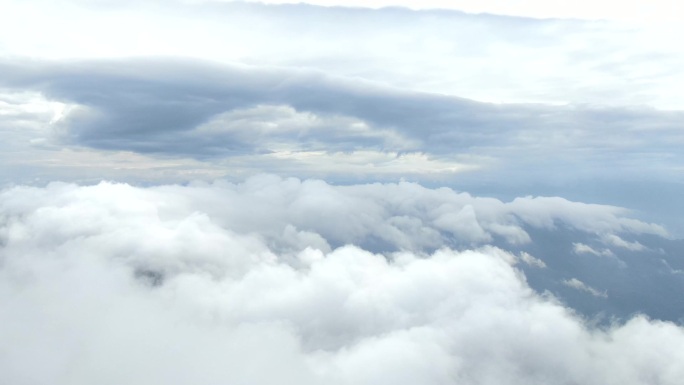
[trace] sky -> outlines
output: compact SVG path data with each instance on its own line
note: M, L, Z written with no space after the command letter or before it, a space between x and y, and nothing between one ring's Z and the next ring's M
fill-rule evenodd
M684 96L684 51L679 43L684 7L675 1L409 1L205 1L201 0L87 1L0 0L0 325L0 382L16 384L187 384L191 383L472 384L676 384L684 373L681 345L684 340L684 201Z

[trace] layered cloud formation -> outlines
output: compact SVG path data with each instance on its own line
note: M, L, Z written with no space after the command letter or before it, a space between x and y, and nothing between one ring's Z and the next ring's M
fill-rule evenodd
M103 178L148 183L183 182L221 177L237 180L261 172L342 182L409 180L449 186L508 199L523 195L549 195L636 208L650 221L665 223L681 235L684 229L672 213L681 210L682 130L682 94L684 57L678 45L670 44L678 24L626 24L608 20L542 19L462 12L487 11L476 4L450 4L447 10L425 5L429 9L324 7L308 4L271 4L223 2L68 2L57 5L39 0L5 1L0 21L0 87L1 161L6 165L0 183L43 183L55 179L94 183Z
M0 371L4 383L118 383L141 384L237 383L368 384L386 383L641 384L677 384L684 373L682 350L684 330L674 324L638 316L601 327L593 326L551 293L536 293L527 282L522 268L552 269L553 257L508 251L487 244L500 237L508 248L529 242L531 229L571 228L587 234L602 234L604 245L618 255L633 244L615 241L631 234L665 235L661 227L630 219L623 210L553 199L521 199L508 203L410 184L334 186L321 182L260 176L238 185L223 183L143 188L107 183L86 187L57 183L44 188L13 188L0 194L2 256L0 274ZM594 290L575 277L558 283L593 297ZM459 251L459 244L468 244L471 251Z
M7 384L485 384L678 384L684 376L684 258L683 188L684 52L673 38L682 28L674 13L626 3L619 12L599 2L516 2L515 10L503 2L385 0L341 3L335 0L242 2L189 0L91 1L0 0L0 383ZM674 9L680 5L664 0L658 2Z
M2 83L11 89L35 92L72 108L65 116L54 118L53 123L61 123L57 131L69 143L104 149L191 156L201 158L280 150L324 150L328 151L383 150L422 152L437 156L453 153L470 153L477 148L479 154L493 157L502 152L534 151L538 157L554 150L557 156L574 156L578 151L607 148L629 153L635 148L645 146L656 153L668 152L674 144L680 145L681 111L595 107L554 107L539 105L498 105L476 102L455 97L406 91L362 81L334 77L308 70L278 69L253 66L221 66L178 60L125 60L58 64L23 62L7 62L2 67ZM658 132L656 136L644 137L644 132ZM596 127L601 127L601 136L594 132ZM611 142L621 136L620 143ZM595 157L604 155L597 151Z

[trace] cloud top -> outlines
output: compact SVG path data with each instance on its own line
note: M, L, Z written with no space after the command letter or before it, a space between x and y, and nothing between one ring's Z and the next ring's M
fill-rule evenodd
M56 183L44 188L17 187L0 193L2 259L0 263L1 377L6 383L108 383L153 384L289 382L346 384L409 383L499 383L676 384L683 373L681 348L684 331L673 323L650 320L642 315L605 328L595 328L551 296L538 294L528 285L519 261L544 270L538 258L487 245L457 252L458 242L479 243L503 236L509 246L525 241L526 228L552 228L561 224L588 232L645 233L661 234L662 228L626 219L621 209L550 199L525 198L509 203L410 184L332 186L322 182L260 176L238 185L223 183L143 188L107 183L86 187ZM564 282L573 290L602 293L576 278Z

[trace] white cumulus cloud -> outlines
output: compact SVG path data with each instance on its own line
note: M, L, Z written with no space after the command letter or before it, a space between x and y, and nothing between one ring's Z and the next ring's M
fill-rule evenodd
M14 384L185 384L198 383L403 384L488 383L533 384L677 384L684 373L683 356L684 330L675 324L636 317L623 324L596 329L552 297L538 294L529 287L514 254L492 246L460 251L445 247L450 237L481 241L483 232L496 236L489 223L520 224L534 213L579 226L591 222L579 222L563 208L578 203L554 201L559 207L530 198L521 215L514 208L520 206L439 189L427 189L414 184L334 186L315 180L304 181L261 176L236 185L223 183L144 188L108 183L91 186L53 184L43 188L16 187L0 193L0 380ZM616 230L624 230L624 220L614 208L595 206L593 214ZM394 246L393 251L376 252L357 246L379 238ZM456 217L461 227L444 226L452 219L439 214L468 212ZM590 290L577 279L566 283L581 290ZM536 258L522 253L523 262L541 265ZM659 231L646 224L630 228Z

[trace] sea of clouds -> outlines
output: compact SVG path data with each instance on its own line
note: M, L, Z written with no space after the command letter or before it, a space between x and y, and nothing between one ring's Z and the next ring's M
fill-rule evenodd
M523 268L543 269L550 257L511 250L530 241L533 230L564 228L595 235L614 255L637 245L626 240L629 233L665 237L664 228L632 219L626 209L573 202L557 198L521 198L508 202L409 183L336 186L319 180L286 179L264 174L237 184L222 182L143 187L104 182L90 187L56 182L45 187L13 187L0 192L0 360L0 382L10 384L322 384L678 384L684 375L684 327L638 314L600 325L568 306L551 292L531 289ZM592 296L581 280L566 279L566 285ZM575 243L579 255L594 247Z

